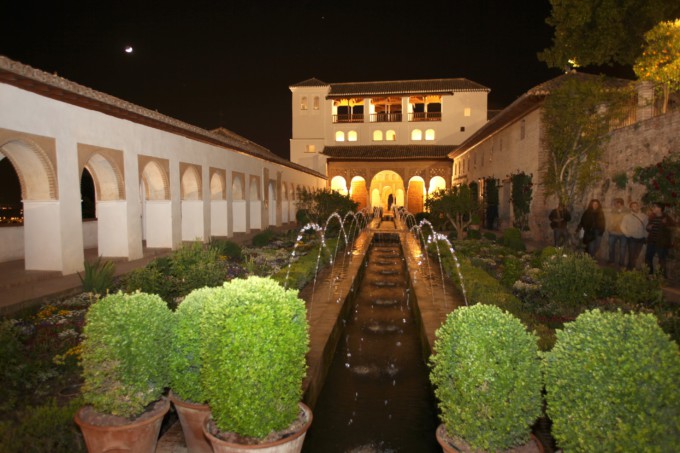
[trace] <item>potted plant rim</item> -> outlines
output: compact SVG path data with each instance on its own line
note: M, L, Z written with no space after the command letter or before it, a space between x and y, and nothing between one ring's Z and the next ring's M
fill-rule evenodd
M204 422L203 429L215 452L243 451L244 445L265 452L285 451L290 452L300 451L306 432L312 421L312 411L301 402L303 380L306 373L306 354L309 348L309 339L305 302L297 296L297 290L286 290L270 278L250 277L226 282L206 306L201 327L202 341L203 385L213 414Z
M445 452L464 451L543 451L543 447L537 439L531 435L531 427L541 414L542 402L542 387L537 339L517 318L495 306L479 304L459 308L449 314L443 325L437 330L434 351L430 360L432 369L430 379L435 388L442 423L437 430L437 438Z
M655 317L651 314L592 311L585 312L556 332L557 340L552 350L544 354L543 365L548 415L552 421L552 434L560 448L565 451L630 451L663 452L677 451L680 434L680 352L678 346L659 326Z
M170 376L170 388L169 397L173 404L179 417L188 450L193 453L213 453L212 447L203 433L202 424L206 417L210 415L210 410L202 383L201 336L201 319L206 305L214 298L221 288L201 288L193 291L181 302L174 313L175 321L173 325L173 333L168 364Z
M162 395L168 384L167 353L171 338L173 317L165 302L159 296L142 293L128 295L119 292L104 298L91 306L86 316L83 332L81 363L84 382L82 388L83 399L86 404L74 416L82 431L89 452L117 451L154 452L163 418L171 405Z

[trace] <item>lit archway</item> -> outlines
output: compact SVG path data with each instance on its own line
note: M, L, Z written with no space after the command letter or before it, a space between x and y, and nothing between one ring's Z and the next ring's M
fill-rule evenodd
M368 206L368 194L367 189L366 182L364 178L360 176L354 176L351 181L350 194L350 198L354 201L358 203L357 210L362 210Z
M446 188L446 183L443 177L439 176L433 176L435 177L431 178L428 190L428 195L432 195L434 193L438 190L445 190Z
M404 191L404 186L402 178L396 172L389 170L383 170L375 175L371 181L371 202L372 208L380 207L386 210L391 206L400 206L396 197L399 190ZM376 201L375 197L376 189L378 194L378 200Z
M348 191L346 181L344 177L340 176L336 176L332 178L331 183L331 190L335 191L343 195L347 195Z
M424 212L424 202L426 194L425 189L425 184L423 178L416 176L410 179L407 192L407 210L412 213Z

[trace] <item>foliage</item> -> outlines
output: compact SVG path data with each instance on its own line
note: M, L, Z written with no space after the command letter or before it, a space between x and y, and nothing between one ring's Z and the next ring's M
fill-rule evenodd
M568 74L563 76L559 84L547 97L543 107L542 119L545 129L543 143L548 155L542 170L542 181L547 196L554 195L571 211L575 202L582 199L586 191L601 175L601 157L609 137L608 133L612 122L621 118L625 110L623 106L631 99L627 89L607 87L612 84L602 78L580 74Z
M597 291L597 298L607 298L615 296L617 293L617 281L619 274L618 270L614 268L604 267L600 269L601 273L599 285Z
M242 249L240 245L230 240L212 239L209 245L216 250L219 256L225 256L227 259L235 261L242 261Z
M615 174L614 174L612 178L612 180L617 188L621 190L625 189L627 187L628 183L628 177L626 173L627 172L619 172Z
M482 235L484 239L494 242L497 240L497 237L495 233L489 231L485 231Z
M487 205L499 205L499 192L498 179L489 177L484 179L484 200Z
M543 365L546 391L547 413L553 423L552 432L559 446L565 451L675 451L680 433L680 356L678 348L658 326L655 317L651 315L593 310L580 315L575 321L565 324L564 329L557 332L557 341L552 351L546 353Z
M539 279L543 291L549 300L555 302L564 315L576 315L596 298L601 278L601 271L595 260L586 254L578 253L566 253L561 255L555 255L550 259L545 261Z
M663 93L663 114L667 111L668 102L671 91L677 91L680 87L680 18L669 21L662 21L656 25L644 35L646 43L641 56L637 59L633 68L638 78L642 80L650 80L660 85Z
M427 198L425 205L433 217L442 214L448 219L457 231L457 237L461 238L464 237L463 233L466 227L471 224L471 220L472 214L478 209L477 199L473 197L473 193L469 186L465 185L461 185L444 190L442 188Z
M624 301L632 304L655 305L661 303L664 299L663 291L661 285L661 280L659 276L650 276L645 272L636 270L630 271L623 271L618 274L616 281L616 292L619 298Z
M160 398L168 382L167 362L169 345L171 340L173 317L167 306L158 296L141 293L127 295L119 292L104 298L91 306L87 313L82 342L83 394L86 403L92 405L97 411L125 417L133 417L142 413L147 405Z
M616 1L578 0L551 0L552 7L551 16L545 21L554 28L553 46L539 53L539 59L552 67L564 69L570 60L584 66L613 64L632 65L640 53L644 34L660 21L678 17L680 9L676 2L669 2L665 0L628 0Z
M102 261L102 257L100 256L92 263L84 260L84 276L79 273L78 274L85 292L90 292L104 296L113 285L115 266L113 262L109 261Z
M316 274L321 267L331 262L331 258L336 259L336 249L340 249L344 248L344 239L327 239L323 248L320 244L307 251L304 255L298 254L297 259L290 263L290 267L284 266L272 275L271 277L283 286L287 288L301 289L308 283L313 280ZM321 247L321 255L318 254Z
M528 230L528 222L533 192L533 175L528 175L522 171L519 171L510 175L512 187L511 199L515 221L514 225L522 231Z
M494 306L484 305L475 305L470 307L461 307L450 313L442 326L437 330L430 378L435 387L442 419L448 434L462 438L474 449L493 451L505 449L528 442L532 425L541 413L541 392L542 388L536 335L527 331L518 319Z
M516 251L522 251L526 250L526 247L521 236L521 231L517 228L508 228L503 231L502 243L504 246Z
M503 271L501 279L501 283L508 288L512 288L513 284L522 276L524 269L524 265L520 259L513 255L507 255L503 260Z
M247 437L263 437L271 432L287 427L297 416L302 393L302 381L306 372L305 358L309 343L305 304L297 295L297 290L285 290L272 279L257 277L251 277L245 280L235 279L211 293L212 297L205 307L201 330L204 340L202 350L204 387L211 407L213 419L220 430L234 432Z
M126 275L122 282L122 289L126 292L130 293L139 291L150 294L156 294L168 303L174 303L177 293L170 271L168 258L160 258L154 260L144 267L135 269Z
M348 195L343 195L328 188L313 190L311 191L304 188L299 191L299 196L297 202L297 209L302 211L306 215L306 219L298 219L298 223L305 224L309 222L313 222L323 227L328 218L335 212L343 214L347 212L355 212L359 204L351 199Z
M173 325L173 334L168 361L170 385L172 390L180 399L196 403L204 403L208 400L203 388L201 375L202 371L201 348L202 337L201 332L201 319L207 303L215 291L221 291L221 288L201 288L193 291L180 303L174 313L175 321Z
M4 411L12 409L20 395L22 380L22 361L23 349L18 337L18 333L13 323L7 319L0 321L0 363L2 363L2 367L0 367L0 410Z
M82 436L73 423L73 417L83 402L78 398L74 399L63 405L59 405L55 399L51 398L45 404L35 407L28 407L18 414L19 423L0 422L0 444L4 453L42 452L63 453L73 453L86 451Z
M263 247L269 245L273 241L276 236L275 232L271 229L267 229L260 232L253 236L252 241L252 245L255 247Z
M675 153L666 156L660 163L646 167L636 167L633 178L635 182L642 184L646 187L646 192L642 198L643 203L650 204L657 202L662 203L677 209L680 207L680 154Z

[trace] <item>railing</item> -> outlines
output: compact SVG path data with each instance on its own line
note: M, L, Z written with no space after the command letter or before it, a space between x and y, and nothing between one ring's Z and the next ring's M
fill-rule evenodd
M442 118L441 112L413 112L409 113L408 120L409 122L426 121L441 121L441 116Z
M382 113L370 114L370 122L402 122L402 112L397 112L395 113Z
M364 114L338 114L332 116L333 123L360 123L364 121Z

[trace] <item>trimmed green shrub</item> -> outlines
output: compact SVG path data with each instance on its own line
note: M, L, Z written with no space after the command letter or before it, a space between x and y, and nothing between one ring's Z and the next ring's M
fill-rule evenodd
M660 277L649 275L645 272L637 270L631 271L623 271L618 274L616 280L616 293L621 300L633 304L656 305L664 301L664 297Z
M194 289L207 286L209 287L220 286L224 281L224 269L218 259L217 250L211 247L205 247L201 242L194 242L189 245L185 245L174 252L171 256L171 273L175 280L179 296L185 296Z
M273 230L268 229L260 232L253 236L252 241L252 245L256 247L263 247L269 245L274 239L276 235Z
M521 236L521 231L517 228L512 227L504 230L501 242L504 246L516 251L522 251L526 250L526 247Z
M606 267L602 267L601 270L601 276L599 284L597 291L597 298L607 298L615 296L617 293L617 282L619 273L617 269Z
M155 295L140 293L130 295L119 293L108 296L93 304L88 311L83 332L81 363L84 381L82 392L86 404L91 404L96 411L131 418L142 413L147 405L160 398L168 382L167 360L172 331L173 317L165 302Z
M230 260L235 261L242 261L242 249L240 245L230 240L212 240L210 244L216 251L218 255L223 256Z
M545 379L547 413L553 423L552 434L563 451L627 451L668 452L676 450L680 436L680 358L678 346L660 329L653 315L593 310L582 314L574 322L566 323L563 330L558 330L556 344L550 352L545 353L543 366Z
M435 388L435 394L439 401L442 421L449 435L462 438L475 450L496 451L527 443L530 437L531 426L541 414L542 390L539 356L536 336L527 331L518 319L494 306L484 305L458 308L449 314L444 324L437 330L430 378Z
M508 288L512 288L513 284L523 275L524 269L524 265L520 259L513 255L507 255L503 260L503 271L501 279L501 283Z
M222 288L201 288L193 291L180 303L174 314L175 319L168 363L170 384L172 390L180 399L196 403L207 403L207 397L204 392L201 374L202 374L201 345L202 341L201 328L202 317L207 304L216 292L222 291Z
M285 290L271 278L251 277L245 280L236 279L224 284L223 288L214 292L214 296L206 305L201 330L205 342L202 351L204 388L210 402L213 419L219 430L237 433L242 436L260 438L290 425L297 417L302 394L302 381L306 372L305 356L308 350L309 341L305 302L297 297L297 290Z
M114 263L110 261L102 261L102 257L100 256L93 262L84 261L84 275L78 274L85 292L90 292L101 295L106 294L113 284L115 269Z
M175 283L170 274L170 262L169 258L160 258L154 260L144 267L136 269L126 275L122 284L124 292L132 293L138 291L149 294L155 294L159 296L167 302L173 302L178 292Z
M574 254L558 254L545 261L542 270L538 277L542 290L546 297L559 306L559 310L565 315L577 315L597 297L602 273L597 263L590 256L580 253Z

